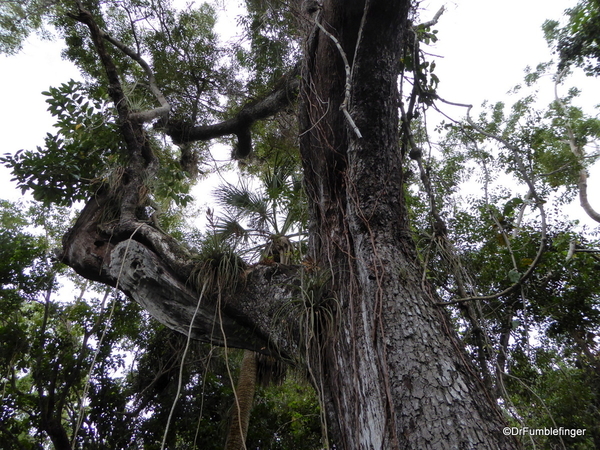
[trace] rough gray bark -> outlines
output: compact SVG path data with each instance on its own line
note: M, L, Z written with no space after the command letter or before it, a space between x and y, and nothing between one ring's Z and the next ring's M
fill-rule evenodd
M291 297L298 269L294 266L286 267L258 266L248 274L246 286L235 292L228 292L220 301L214 292L201 297L190 282L183 281L180 274L175 274L157 254L135 240L127 240L118 244L112 252L108 273L112 284L118 284L119 289L126 293L163 324L187 335L197 304L201 301L201 307L195 317L191 331L192 338L217 345L248 349L259 353L282 358L296 351L296 346L289 337L297 333L291 329L283 329L277 322L286 321L285 302ZM219 316L218 307L222 310Z
M399 144L397 77L410 4L409 0L326 0L311 19L318 21L308 42L302 76L300 113L301 152L310 212L310 270L278 264L248 268L245 284L238 291L204 298L192 328L192 337L220 345L235 346L304 364L322 400L339 449L506 449L518 447L514 440L501 434L505 424L501 412L484 387L454 333L430 286L421 284L419 266L403 200L402 159ZM105 191L89 202L71 232L65 236L61 258L85 277L119 287L169 327L186 333L200 295L189 280L193 267L188 250L134 214L143 201L142 181L153 169L154 160L144 146L143 129L123 103L119 113L132 161L118 200ZM324 302L308 304L301 315L292 306L302 299L303 283L321 273L328 273ZM98 35L95 40L117 99L119 81ZM120 219L110 227L103 223L103 212L116 201ZM96 34L91 18L82 10L80 19ZM349 124L346 108L360 134ZM340 46L350 66L344 67ZM238 130L234 125L225 131L236 134Z
M317 31L309 44L302 90L301 147L308 193L311 201L311 257L334 273L334 290L338 306L339 334L324 343L325 359L309 361L314 366L320 366L320 387L328 400L330 417L343 448L514 448L515 441L502 435L504 420L461 348L443 311L435 306L436 298L428 286L422 286L418 275L420 271L409 231L402 190L402 163L398 140L398 107L397 78L409 1L347 1L333 0L325 3L318 20L337 38L352 66L350 113L363 138L358 137L340 112L345 86L345 72L339 50L326 35Z

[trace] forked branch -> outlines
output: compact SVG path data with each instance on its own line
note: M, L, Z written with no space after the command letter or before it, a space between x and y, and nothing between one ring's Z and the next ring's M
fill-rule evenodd
M148 88L155 97L159 103L160 107L145 111L131 113L129 118L141 122L149 122L160 117L167 117L171 109L171 106L162 92L158 87L153 71L139 53L135 52L124 44L102 31L102 37L112 44L140 65L146 74L148 84Z
M90 12L85 9L79 1L77 1L79 12L77 15L69 14L70 17L88 26L90 30L93 42L107 73L112 90L118 89L120 98L113 97L113 100L118 109L122 121L130 120L137 121L141 123L151 121L159 117L166 117L171 109L170 105L158 87L153 71L145 60L140 55L118 40L107 34L104 30L100 29ZM161 106L151 110L139 112L132 112L126 105L121 103L125 96L121 87L117 69L109 55L103 43L104 39L116 47L123 53L135 61L141 66L147 77L148 86L150 91L155 97Z

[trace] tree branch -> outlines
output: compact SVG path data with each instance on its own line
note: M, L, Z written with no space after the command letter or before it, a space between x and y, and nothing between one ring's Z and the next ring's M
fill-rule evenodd
M129 118L129 111L120 80L118 71L104 44L103 37L104 33L98 26L91 13L84 8L80 1L76 0L78 8L78 14L68 14L68 16L81 23L87 26L90 31L92 41L95 47L108 79L109 85L109 94L117 110L121 124L126 123ZM137 147L137 143L131 133L122 129L125 140L129 146L130 140L134 139L134 144L130 147Z
M117 70L101 40L106 40L115 46L123 53L138 63L146 73L149 89L161 106L151 110L139 112L131 112L124 104L121 108L120 114L122 119L128 119L141 122L148 122L159 117L166 117L171 109L170 105L158 87L153 71L139 53L134 51L123 43L107 34L104 30L100 29L95 22L90 12L84 9L78 0L79 15L67 14L72 18L88 26L90 29L95 46L107 73L109 81L113 87L119 86L120 95L119 102L123 100L125 96L121 88ZM117 101L114 97L113 100L118 107Z
M198 292L191 283L191 276L194 260L188 251L173 239L148 225L139 223L131 224L130 228L136 226L133 231L120 227L115 234L102 233L103 212L111 197L101 195L88 202L75 225L63 238L63 250L58 258L86 278L112 286L116 286L141 305L163 324L187 335L191 320L198 301ZM257 266L248 270L245 275L247 282L234 293L226 293L220 309L228 346L242 348L284 359L296 352L298 337L298 320L286 306L296 294L300 267L276 264L272 266ZM217 301L208 294L195 319L192 329L192 338L223 346L223 336L218 326Z
M429 28L437 24L441 16L445 11L445 6L442 5L440 9L439 9L431 20L417 25L416 28L424 29Z
M130 113L131 120L135 120L141 122L148 122L160 117L167 117L171 109L171 106L161 91L158 87L153 71L144 59L136 52L135 52L121 42L112 37L106 33L101 31L102 37L112 44L140 65L146 74L149 90L155 97L161 106L150 110L132 113Z
M113 279L118 278L119 288L137 302L155 318L168 327L187 335L189 330L193 339L224 346L226 337L227 346L247 349L263 354L284 358L292 353L297 345L288 337L286 327L293 329L294 321L282 312L288 299L293 296L294 280L299 269L295 266L256 266L246 275L250 278L244 286L234 293L226 293L226 298L221 304L209 298L203 301L194 319L192 328L190 324L198 303L198 294L189 282L183 282L170 269L162 259L137 241L123 241L114 248L108 272ZM221 319L225 337L217 323ZM221 315L218 314L217 308L221 308Z
M578 188L579 192L580 205L587 215L596 222L600 223L600 214L592 206L589 202L587 188L587 182L588 176L586 168L583 167L584 153L583 149L577 145L573 130L569 123L565 107L558 95L558 85L567 68L565 68L557 77L554 88L556 104L559 106L565 116L565 124L568 136L568 140L571 151L575 156L582 167L579 172Z
M238 154L242 157L247 156L251 149L250 126L257 121L272 116L292 103L297 96L300 84L299 76L299 66L297 66L285 75L269 94L244 106L234 117L215 124L197 126L183 122L170 121L158 124L173 140L177 144L208 140L223 136L235 134L238 138Z
M519 154L519 149L500 136L495 135L486 131L475 123L470 116L470 112L473 107L472 105L459 104L447 101L438 97L442 102L455 106L467 107L467 121L476 131L485 136L497 141L513 152L518 169L529 188L531 196L535 201L537 207L540 213L541 227L541 234L540 245L533 261L526 272L520 277L518 281L503 291L487 296L477 296L458 299L447 302L439 302L438 305L447 305L460 303L477 300L492 300L512 293L522 286L525 281L530 277L540 261L546 249L547 238L546 219L545 211L543 206L544 202L538 195L533 182L525 170L525 166Z

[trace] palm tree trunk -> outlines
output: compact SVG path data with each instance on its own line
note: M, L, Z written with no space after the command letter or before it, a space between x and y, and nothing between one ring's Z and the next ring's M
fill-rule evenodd
M257 366L255 353L249 350L245 350L244 353L237 385L235 393L236 398L232 411L228 434L225 446L225 450L239 450L246 449L245 443L256 386L257 378Z

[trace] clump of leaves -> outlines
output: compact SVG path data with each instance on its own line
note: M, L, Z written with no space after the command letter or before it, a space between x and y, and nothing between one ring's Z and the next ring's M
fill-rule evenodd
M294 318L294 322L299 321L300 325L301 339L307 352L318 351L322 342L335 333L337 300L330 293L331 271L315 268L303 270L300 285L296 287L296 294L284 307L286 313ZM306 355L310 358L311 354Z
M313 449L322 447L321 436L320 408L317 396L313 389L303 380L296 379L297 377L288 376L282 385L272 385L258 390L250 421L250 425L246 444L248 448L265 448L281 450L294 449ZM277 430L274 434L271 430Z
M190 278L196 287L204 292L209 292L222 291L226 289L230 292L234 292L244 279L245 271L247 266L244 260L238 255L230 244L217 236L211 234L203 243L195 265Z
M573 65L583 68L588 75L595 76L600 75L600 47L598 43L598 36L600 32L600 6L596 0L582 0L575 7L565 11L568 18L568 23L562 26L557 20L547 20L543 27L546 39L560 57L559 69Z
M81 83L71 80L56 88L53 87L42 93L47 96L48 110L56 119L55 127L59 130L56 134L47 133L44 146L34 150L20 150L13 155L7 154L0 158L0 162L11 169L18 187L24 192L30 190L36 200L49 204L68 206L75 201L87 199L89 194L116 163L120 152L124 145L117 130L117 125L104 115L104 101L97 99L91 99Z
M46 38L50 36L49 30L44 27L47 16L53 9L53 3L58 3L44 0L25 0L17 2L9 1L0 2L0 52L9 55L17 54L21 49L25 41L30 34L35 31L40 36Z

